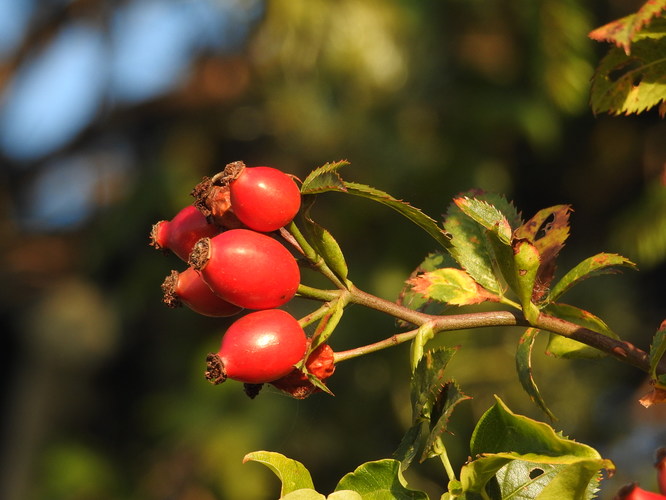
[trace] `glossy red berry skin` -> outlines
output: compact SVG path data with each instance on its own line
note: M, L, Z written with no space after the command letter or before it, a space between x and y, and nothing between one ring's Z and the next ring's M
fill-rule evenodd
M232 316L242 311L241 307L232 304L216 295L204 281L198 272L194 268L190 267L181 272L174 271L165 279L162 285L165 304L170 307L177 307L184 305L201 315L213 317L227 317Z
M158 249L166 249L170 250L180 258L187 262L190 253L194 245L200 238L207 237L211 237L216 235L222 230L217 225L209 223L205 216L194 205L189 205L180 210L171 220L162 220L153 225L151 233L151 245Z
M653 492L645 490L640 487L635 483L630 483L620 489L618 493L614 498L614 500L666 500L666 496Z
M294 256L278 241L264 234L245 229L235 229L226 231L214 237L200 240L190 256L190 264L200 272L204 280L217 295L237 306L249 309L270 309L281 306L293 298L300 282L300 271Z
M235 179L229 183L231 207L234 213L239 220L250 229L262 232L268 232L276 230L288 224L298 212L301 202L300 190L292 177L273 167L260 166L256 167L243 167Z
M219 351L208 356L206 378L216 385L228 378L250 384L259 384L272 381L289 373L305 354L307 346L306 335L296 319L284 310L276 309L251 312L238 319L228 328L223 337Z

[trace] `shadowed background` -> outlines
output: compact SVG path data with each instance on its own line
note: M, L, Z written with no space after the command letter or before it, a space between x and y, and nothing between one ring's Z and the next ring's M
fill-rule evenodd
M663 283L666 254L666 125L654 111L638 117L593 116L588 107L589 80L606 47L586 38L591 29L631 12L639 5L607 0L594 6L576 0L410 1L246 0L6 0L0 3L0 204L2 371L3 404L0 497L9 500L36 499L266 499L278 497L279 482L265 467L241 462L247 452L264 449L281 452L306 464L319 490L329 494L341 476L366 461L390 456L410 422L407 347L403 346L341 364L330 383L335 397L320 394L299 402L267 389L251 402L234 381L214 388L203 379L205 353L215 350L228 321L199 317L187 309L171 310L161 304L160 284L171 269L182 269L184 264L147 246L150 226L191 202L190 188L231 161L274 166L303 178L310 170L329 161L350 160L342 173L347 180L374 185L440 219L453 195L473 187L502 192L528 217L542 207L569 202L573 207L571 239L561 254L560 275L583 258L600 251L619 252L636 262L642 271L584 283L567 300L604 318L622 336L646 349L664 314ZM631 479L655 489L651 454L666 443L663 413L638 406L642 374L609 359L580 363L549 358L535 353L535 377L564 434L597 447L620 468L604 496ZM404 280L436 242L388 208L332 192L319 197L312 213L335 235L348 258L351 280L367 291L394 300ZM474 399L459 406L447 440L456 469L465 461L472 424L499 394L515 411L543 419L517 382L513 361L519 330L493 329L447 335L446 343L463 345L449 372ZM380 340L398 330L389 317L351 307L331 341L337 351ZM434 462L409 469L411 484L437 497L445 489L444 471ZM297 316L312 311L316 304L296 299L286 307Z

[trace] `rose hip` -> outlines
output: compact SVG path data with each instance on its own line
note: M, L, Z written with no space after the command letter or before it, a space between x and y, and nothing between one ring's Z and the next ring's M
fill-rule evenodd
M200 314L213 317L225 317L232 316L240 312L242 308L228 302L215 294L203 280L198 272L189 266L185 271L179 272L174 270L163 282L162 287L164 294L164 303L168 306L174 308L183 305Z
M195 246L190 257L190 264L201 273L203 279L217 295L237 306L250 309L271 309L284 304L293 298L300 282L300 271L294 256L279 242L264 234L245 229L234 229L222 233L212 238L201 239Z
M223 382L228 378L250 384L259 384L272 381L286 375L304 356L307 346L307 341L304 331L296 319L284 310L276 309L269 309L250 313L236 320L223 335L220 348L217 353L208 355L206 377L210 381L215 384Z
M219 226L209 223L205 216L193 205L189 205L180 210L171 220L162 220L153 225L150 237L151 241L151 245L158 249L166 249L170 250L180 258L186 262L194 245L200 238L207 237L211 237L216 235L222 230Z

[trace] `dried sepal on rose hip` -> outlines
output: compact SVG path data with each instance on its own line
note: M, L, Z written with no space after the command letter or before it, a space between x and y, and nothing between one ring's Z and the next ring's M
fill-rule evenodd
M190 255L189 261L191 266L201 273L203 279L213 291L217 295L237 306L249 309L269 309L281 306L293 298L300 284L300 270L295 258L283 244L267 235L245 229L234 229L223 232L212 238L204 238L198 241Z
M220 233L221 229L218 225L210 223L207 219L197 208L192 205L188 205L182 209L170 220L165 220L159 221L153 225L150 235L150 244L154 247L158 249L170 250L180 258L187 262L190 253L195 243L200 239L204 237L212 237Z
M174 270L167 276L162 284L162 290L164 294L163 301L166 305L172 308L179 307L183 305L202 315L213 317L228 317L239 313L243 308L230 303L215 294L203 280L200 274L193 267L188 267L185 271L179 272Z
M293 177L274 167L264 166L248 167L240 160L227 165L223 171L209 179L205 179L198 185L193 194L197 200L196 203L204 213L214 214L224 207L232 212L243 225L255 231L264 232L274 231L289 223L299 211L301 203L300 190ZM222 201L222 193L228 193L229 198ZM230 207L224 204L229 203Z
M229 186L217 184L209 177L204 177L201 182L196 185L191 194L195 199L194 206L210 221L226 229L235 229L244 227L242 222L237 218L231 206L230 193Z
M270 309L250 313L236 320L223 335L219 351L208 355L206 377L212 384L223 383L227 378L250 384L260 384L278 379L289 373L304 356L307 348L307 339L304 331L296 319L284 310L278 309Z
M622 487L612 500L666 500L666 496L653 492L645 490L636 483L630 483Z
M326 387L325 382L335 371L334 357L334 353L331 347L327 344L322 344L311 352L305 364L306 374L300 368L294 368L290 373L279 379L272 382L270 384L297 399L304 399L315 393L323 390L319 385ZM310 377L315 377L319 382L318 386L313 384Z

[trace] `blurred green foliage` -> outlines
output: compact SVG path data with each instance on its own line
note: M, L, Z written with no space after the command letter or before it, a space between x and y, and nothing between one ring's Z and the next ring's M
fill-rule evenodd
M622 336L644 348L664 316L663 289L666 231L664 124L654 112L635 117L592 116L587 105L590 77L603 48L586 38L591 29L626 13L617 2L587 3L576 0L409 1L400 0L270 0L240 50L196 54L182 83L167 95L141 104L112 107L68 146L27 166L3 157L1 248L3 258L1 302L6 399L1 496L9 500L166 499L275 499L280 485L263 466L241 463L244 454L259 449L276 450L307 465L319 491L330 491L341 477L361 463L390 456L410 424L408 348L399 347L339 365L330 385L336 397L320 394L299 402L267 389L251 401L233 381L214 388L203 379L205 353L215 350L228 321L197 317L188 310L169 310L161 304L160 284L169 271L184 264L147 246L151 223L174 216L200 178L214 173L231 161L272 165L304 178L310 170L329 161L349 159L344 178L380 188L438 218L455 194L473 187L502 192L528 217L540 208L565 202L573 205L572 235L562 255L563 266L600 251L620 251L644 269L638 274L604 278L573 291L568 300L599 315ZM633 480L652 486L651 452L666 439L663 410L636 408L642 375L612 360L576 362L535 356L534 376L549 407L561 419L554 426L572 438L596 446L619 466L614 485ZM349 262L350 277L360 288L387 298L396 298L406 277L433 247L432 238L384 206L332 192L319 198L312 214L339 242ZM520 331L492 329L441 335L435 343L462 346L449 370L472 400L461 404L451 422L450 455L457 469L465 460L472 425L499 394L515 412L542 418L516 381L513 357ZM27 186L52 160L77 155L95 168L126 161L132 168L98 182L95 211L81 226L57 231L32 230L20 224ZM331 341L340 350L381 339L398 330L391 318L351 307ZM414 465L406 474L414 486L439 495L445 486L441 465ZM296 316L311 312L314 304L297 299L287 307ZM3 65L3 76L16 69L17 59Z

